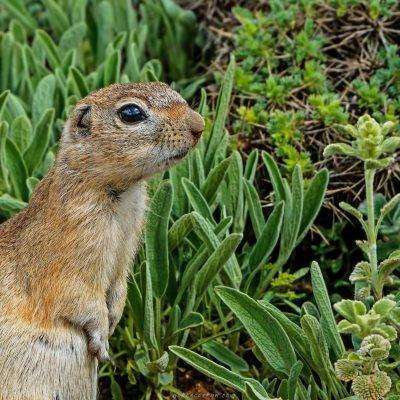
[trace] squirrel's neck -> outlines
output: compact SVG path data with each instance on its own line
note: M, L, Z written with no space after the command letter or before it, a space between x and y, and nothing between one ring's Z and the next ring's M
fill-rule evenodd
M145 181L137 182L121 192L107 186L101 187L81 179L76 175L67 176L59 174L55 166L37 187L27 208L23 211L2 225L0 235L0 246L13 248L10 256L24 258L27 268L32 264L28 261L36 258L38 249L44 252L37 268L41 268L48 263L49 270L78 271L87 271L83 275L104 285L108 282L109 270L122 254L126 257L133 256L143 223L147 199Z
M53 236L63 232L67 235L79 235L80 227L89 226L93 227L93 234L102 235L101 231L96 229L96 223L102 224L103 228L107 228L107 223L112 221L115 216L127 220L127 223L143 219L144 210L147 202L146 185L145 181L135 182L126 187L116 187L110 184L100 185L77 174L59 170L56 164L39 184L32 196L27 208L6 222L1 227L0 245L5 242L12 242L30 237L33 232L40 237Z
M56 166L49 174L48 178L50 187L48 201L51 207L55 207L59 213L75 220L91 218L93 214L98 217L103 213L109 216L119 211L120 207L125 207L127 201L132 203L130 207L134 207L134 201L142 202L141 197L146 198L146 185L144 181L123 183L104 182L100 183L72 171L61 170Z

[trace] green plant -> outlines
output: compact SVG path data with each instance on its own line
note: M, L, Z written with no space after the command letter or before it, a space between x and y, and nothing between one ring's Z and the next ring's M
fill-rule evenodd
M399 220L400 206L398 203L394 208L383 217L380 226L378 227L379 239L377 242L377 251L378 261L381 261L388 257L391 253L400 247L399 240ZM378 219L383 207L389 202L382 193L376 193L374 197L374 206L375 218ZM358 208L363 214L365 217L367 214L366 201L363 201Z
M255 364L257 380L225 361L229 356L229 351L219 345L220 351L210 355L230 368L224 367L190 350L172 345L171 350L182 359L212 378L240 391L246 399L267 398L274 395L290 399L339 399L350 398L346 386L339 381L350 382L354 400L374 400L383 399L390 394L393 398L397 398L399 387L398 367L400 362L398 357L397 330L400 324L400 309L397 296L384 293L384 288L392 286L395 279L393 272L400 264L398 251L393 252L389 257L378 264L377 251L377 234L384 217L398 205L400 195L396 196L382 207L378 219L375 218L373 185L375 170L387 167L393 161L392 154L400 145L400 138L389 134L394 125L390 122L381 125L366 114L359 119L356 126L348 125L343 127L354 139L351 144L335 143L328 146L325 151L326 157L337 153L358 157L363 161L365 169L366 201L367 217L365 221L362 213L347 203L340 205L359 220L367 236L367 240L356 242L368 259L357 264L349 279L356 285L355 300L345 299L335 304L334 308L343 319L337 324L335 320L331 304L321 271L317 263L312 263L311 274L315 304L307 302L293 315L286 315L267 300L256 301L238 289L220 286L216 288L217 294L243 325L254 342L253 353L261 364ZM352 348L347 351L339 333L352 335Z
M182 359L205 374L220 382L232 387L243 393L244 399L269 399L273 396L279 396L283 399L343 399L349 395L345 387L335 375L333 363L344 351L344 346L337 330L325 284L317 264L313 264L311 270L315 299L317 307L310 303L304 303L300 315L288 316L267 301L257 302L236 289L225 287L217 287L216 292L229 309L240 321L254 342L252 351L258 362L255 366L257 380L248 376L245 371L238 371L225 362L231 369L224 367L190 350L177 346L172 346L171 350ZM229 350L220 346L220 352L211 355L223 364L225 358L229 358Z
M263 159L274 189L275 207L264 225L261 208L261 203L254 188L249 182L245 182L245 192L246 198L250 205L250 215L255 235L258 239L256 243L249 253L247 264L250 273L245 286L248 292L257 297L263 295L265 291L272 282L277 273L281 272L298 244L302 241L314 220L322 204L328 180L328 174L326 170L319 171L308 184L307 190L305 190L301 169L298 165L294 168L290 186L287 180L283 178L276 164L270 155L263 153ZM274 262L270 258L275 247L279 248ZM274 222L277 219L279 223Z
M338 376L343 380L352 382L352 390L360 400L378 399L383 398L388 394L392 386L392 380L398 381L398 376L395 372L397 362L389 364L391 344L397 337L397 329L400 322L399 317L400 309L393 295L384 293L385 287L393 285L393 273L400 264L399 253L395 251L382 261L378 262L377 243L378 233L384 218L398 206L400 195L396 195L380 209L378 219L376 216L374 194L374 178L377 170L388 167L393 160L393 154L400 145L400 137L391 135L394 125L391 121L381 125L369 116L365 115L359 119L356 126L348 125L343 127L353 138L352 144L336 143L327 146L325 156L339 153L361 159L364 165L364 175L366 190L366 199L365 203L366 217L358 210L346 203L342 203L341 207L355 217L360 223L368 240L356 242L368 259L357 263L349 279L355 284L355 300L343 300L334 305L337 311L343 318L338 325L340 333L347 333L352 335L355 350L348 353L346 357L339 360L336 365ZM390 377L386 371L392 372ZM397 393L397 388L392 389Z

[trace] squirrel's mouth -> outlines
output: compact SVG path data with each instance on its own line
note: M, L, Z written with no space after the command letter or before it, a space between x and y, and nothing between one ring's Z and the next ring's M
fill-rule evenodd
M183 152L179 154L175 155L170 158L172 160L180 160L184 158L187 154L188 152L186 151L184 152Z
M188 154L189 150L190 149L181 150L178 154L177 154L170 156L167 161L178 161L182 159Z
M168 167L168 168L182 160L188 153L190 149L181 149L183 150L179 150L177 153L167 156L158 162L158 165L163 165Z

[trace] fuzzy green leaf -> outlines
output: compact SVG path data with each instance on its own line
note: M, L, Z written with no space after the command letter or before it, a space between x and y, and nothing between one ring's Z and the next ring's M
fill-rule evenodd
M235 73L235 60L233 56L231 58L223 80L217 102L214 122L207 145L205 159L205 171L208 172L213 166L214 161L217 148L220 146L221 137L224 135L225 123L228 114Z
M4 194L0 196L0 210L12 213L21 211L23 209L27 206L27 203L20 200L14 198L7 194Z
M274 159L267 153L263 151L262 156L265 165L266 165L271 182L273 186L274 192L276 199L276 203L282 200L286 200L286 196L284 186L283 179L280 172L278 167Z
M39 43L44 51L47 59L49 63L54 70L59 67L61 67L61 59L58 48L53 41L49 34L44 31L40 29L36 31L36 35Z
M323 153L324 157L329 157L335 155L336 155L357 156L358 154L356 150L351 146L347 144L343 143L334 143L325 147L324 151Z
M247 295L235 289L224 287L219 287L215 289L219 296L240 320L256 344L268 361L271 366L278 371L282 372L289 376L292 365L297 361L293 347L286 333L276 319L265 309L259 304Z
M238 390L242 392L245 390L245 384L246 380L238 374L232 372L226 368L217 364L198 354L190 350L177 346L170 346L169 349L175 354L187 363L209 377L223 384Z
M266 261L266 260L272 252L278 240L283 218L284 206L284 202L279 202L281 203L277 204L273 211L270 215L263 229L259 238L253 248L250 254L249 259L249 264L250 268L255 268Z
M213 340L207 342L202 345L202 349L220 362L228 366L232 371L237 372L245 372L249 370L249 367L246 361L240 357L230 349L219 342Z
M147 222L145 235L146 241L146 257L150 270L152 281L153 290L156 297L161 298L166 290L168 283L169 268L168 249L168 225L172 207L173 193L172 185L168 180L161 183L154 196L151 203Z
M25 27L31 31L35 30L37 26L37 22L30 14L28 10L25 5L23 0L0 0L0 4L4 5L12 15L16 17Z
M256 237L258 240L265 225L265 221L263 213L260 199L256 190L254 186L248 181L244 178L244 192L246 199L252 225Z
M313 262L311 266L311 278L314 297L321 315L321 324L328 341L338 359L344 354L345 348L336 326L336 322L334 317L330 300L323 276L319 266L316 262Z
M185 330L191 328L202 325L204 323L204 319L202 315L200 313L196 312L190 312L187 316L182 319L179 325L178 329L175 333L179 331Z
M151 271L148 263L146 263L145 268L145 286L144 309L144 317L143 326L144 338L147 345L156 349L158 348L155 331L154 310L154 305L152 284L152 280Z
M34 130L34 134L31 142L28 147L24 153L24 157L29 174L32 174L40 165L47 150L49 145L52 132L52 127L54 116L55 110L52 108L46 110L40 119Z
M9 178L12 185L13 192L15 197L19 200L27 201L29 196L28 189L26 185L26 181L28 177L28 173L26 165L22 156L20 152L17 147L11 139L7 138L5 142L3 158L5 167L9 174Z
M208 204L212 204L217 196L220 186L223 181L229 167L231 161L231 157L228 157L220 163L213 168L209 173L206 179L201 187L201 191L205 199Z
M210 284L214 279L218 273L225 264L234 253L242 238L242 235L233 233L225 238L221 243L215 250L211 255L204 265L200 270L197 275L197 296L198 294L197 302L199 303L202 297Z
M56 83L55 75L49 74L40 80L36 88L33 99L32 106L32 113L33 125L36 125L43 116L44 113L49 109L53 107L54 103L54 95Z
M320 210L325 194L328 183L329 177L328 169L324 169L317 172L310 183L304 197L304 204L302 218L298 236L297 241L297 245L302 241L309 230Z
M210 208L202 194L196 186L186 178L183 178L182 181L183 186L190 203L195 211L205 218L214 225L215 221L212 215L212 212Z

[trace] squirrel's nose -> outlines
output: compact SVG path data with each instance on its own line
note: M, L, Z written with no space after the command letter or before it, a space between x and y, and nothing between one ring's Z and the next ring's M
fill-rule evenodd
M187 118L188 126L190 131L193 135L196 138L201 137L200 136L204 130L205 124L203 117L198 113L190 109Z

